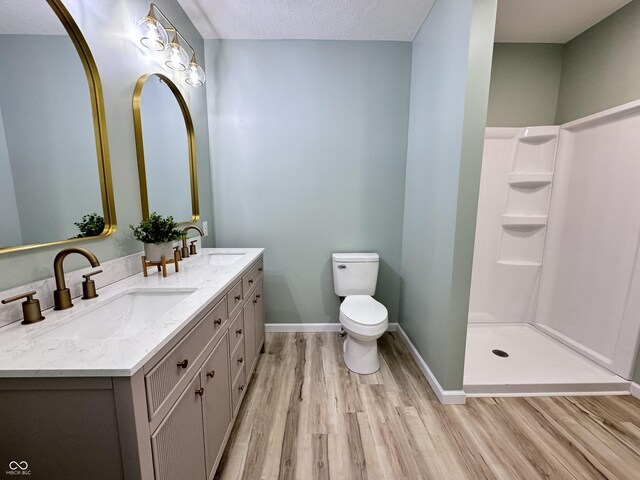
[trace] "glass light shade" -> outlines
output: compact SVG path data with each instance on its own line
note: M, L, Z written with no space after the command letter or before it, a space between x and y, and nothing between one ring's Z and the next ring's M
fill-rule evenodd
M187 84L196 87L202 86L205 82L205 73L203 69L199 66L195 60L195 57L193 57L187 68L187 75L185 80Z
M178 39L176 34L171 42L167 46L167 59L164 63L170 68L177 71L182 71L186 70L189 59L188 55L186 51L179 43Z
M164 27L155 17L151 11L150 14L140 19L137 23L138 28L141 36L140 41L143 46L152 50L159 51L163 51L168 43L168 35Z

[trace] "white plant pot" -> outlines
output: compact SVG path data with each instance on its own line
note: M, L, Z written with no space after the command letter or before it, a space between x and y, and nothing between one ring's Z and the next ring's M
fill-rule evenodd
M152 244L144 243L144 249L146 260L152 262L160 262L163 255L166 261L173 259L174 251L173 242L168 242L160 244Z

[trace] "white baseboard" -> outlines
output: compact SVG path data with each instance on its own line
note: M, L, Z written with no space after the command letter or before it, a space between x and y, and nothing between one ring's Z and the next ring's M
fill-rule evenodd
M435 376L399 324L396 329L400 337L408 347L410 352L417 363L421 371L429 384L442 404L449 405L466 404L466 393L462 390L445 390L440 384Z
M341 326L341 323L267 323L265 326L265 331L269 333L281 333L285 332L294 333L298 332L303 333L328 332L338 332ZM398 323L390 323L388 327L388 331L397 331Z
M630 391L631 395L639 399L640 399L640 384L632 382L630 386Z

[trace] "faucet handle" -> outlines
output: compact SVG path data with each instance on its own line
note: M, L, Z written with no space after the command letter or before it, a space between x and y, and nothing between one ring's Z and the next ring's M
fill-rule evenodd
M100 270L96 270L92 272L82 275L83 278L85 278L85 281L90 281L90 277L103 272L103 271L101 268Z
M196 255L197 253L197 249L196 244L197 240L194 240L190 242L190 255Z
M30 324L38 322L46 318L42 315L39 300L32 298L38 292L34 291L31 291L11 297L2 300L1 303L5 304L25 298L25 301L21 303L24 317L22 324Z
M82 299L90 299L98 297L96 290L95 281L91 277L95 275L103 272L103 270L99 269L81 276L85 279L82 283L83 294Z

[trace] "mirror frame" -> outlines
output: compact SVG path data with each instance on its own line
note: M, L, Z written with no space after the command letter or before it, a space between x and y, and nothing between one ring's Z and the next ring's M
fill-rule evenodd
M73 17L60 0L45 0L63 25L74 45L83 66L87 79L92 110L101 197L105 226L103 232L98 236L65 239L42 243L4 247L0 246L0 254L21 251L43 247L102 238L110 236L116 232L117 224L108 142L103 93L98 69L88 44Z
M191 194L192 216L189 220L178 219L177 223L190 223L198 221L200 217L199 207L195 135L193 123L188 106L178 87L166 76L160 73L150 73L140 77L135 86L133 98L133 106L134 126L139 177L142 213L143 220L147 220L150 214L149 207L148 191L142 127L141 108L141 97L144 84L151 76L156 76L168 86L176 98L182 112L187 133Z

